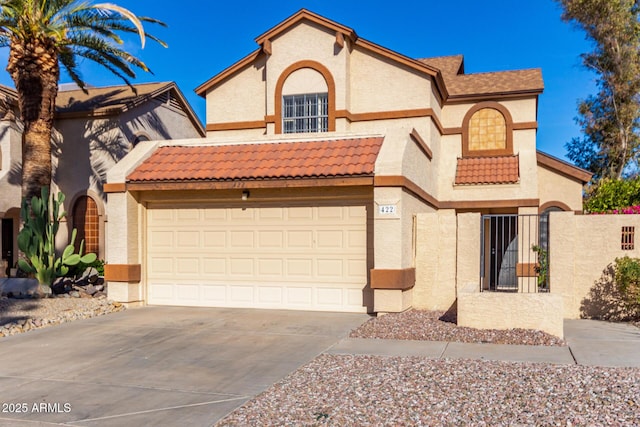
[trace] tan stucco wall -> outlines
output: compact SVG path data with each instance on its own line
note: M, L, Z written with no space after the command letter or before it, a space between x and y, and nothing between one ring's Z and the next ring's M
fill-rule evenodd
M318 71L308 68L302 68L290 74L285 81L282 91L282 95L293 95L311 93L322 93L328 91L327 83L322 75Z
M518 130L513 132L513 144L514 154L519 155L519 167L520 177L518 183L510 184L454 185L457 164L457 160L462 154L462 143L461 136L443 136L442 141L442 147L447 147L439 153L437 170L438 184L438 199L444 201L498 200L515 199L532 199L538 197L538 184L536 148L536 130Z
M405 291L395 290L374 289L374 312L381 314L388 313L402 312L408 309L412 306L411 300L412 302L413 289L403 290Z
M21 194L20 177L21 170L15 167L20 164L21 154L21 127L15 123L7 120L0 121L0 149L1 153L0 174L0 216L11 209L20 207Z
M437 212L418 214L416 218L416 244L417 248L415 264L416 268L416 283L413 294L413 307L418 309L433 310L448 310L455 302L456 296L457 219L454 210L441 210Z
M580 182L553 171L543 166L538 166L538 178L539 182L538 187L540 203L541 206L548 202L555 202L560 201L567 205L572 211L582 211L582 182Z
M347 82L348 69L347 64L349 54L347 46L338 50L335 45L335 34L314 24L305 22L299 24L272 40L272 53L269 57L267 64L266 79L266 108L267 114L275 114L275 90L277 81L284 70L294 63L305 60L309 60L318 62L330 70L335 83L336 93L336 109L348 109Z
M480 256L481 246L480 237L481 215L478 213L463 213L457 215L458 230L457 231L457 263L456 267L457 283L457 290L458 296L461 291L475 292L479 292L480 288Z
M507 329L518 328L540 330L561 338L563 337L563 319L562 315L563 299L558 295L547 293L510 293L488 292L463 292L458 293L457 310L457 326L469 327L481 329Z
M621 227L626 226L634 226L636 231L640 231L640 215L576 215L564 212L552 212L549 219L550 253L550 284L552 293L561 295L563 299L565 318L580 318L588 300L594 299L591 290L602 292L602 287L599 283L612 263L620 256L640 257L640 242L636 241L635 250L621 250Z
M229 79L221 83L206 94L206 124L213 123L264 120L265 112L265 83L262 76L265 69L265 57L258 59L255 65L249 65Z
M388 60L356 47L351 54L350 82L351 96L351 109L353 113L364 112L389 111L424 108L430 107L432 96L431 82L429 77L409 70Z
M537 103L534 96L528 99L508 100L501 100L499 103L508 109L512 117L514 123L523 122L533 122L537 120ZM461 103L459 104L449 104L443 107L442 112L441 120L444 127L462 127L463 119L466 114L476 103Z

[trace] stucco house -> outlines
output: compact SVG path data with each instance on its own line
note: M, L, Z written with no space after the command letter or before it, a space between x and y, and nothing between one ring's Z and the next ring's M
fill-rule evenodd
M465 263L480 265L477 255L461 260L457 255L462 247L438 245L437 235L456 236L458 220L466 214L538 214L549 210L582 211L582 187L591 174L536 149L537 103L544 86L540 69L465 74L463 55L413 59L359 37L353 29L303 9L257 37L257 49L200 85L195 91L206 100L206 140L149 141L140 144L108 172L109 253L107 275L110 297L127 303L370 312L400 311L411 307L449 306L455 299L456 287L432 290L435 282L445 278L429 272L447 264L447 281L456 281L456 269ZM518 277L535 276L535 261L518 262ZM432 240L419 229L424 213L436 227Z
M78 240L84 238L86 250L97 253L100 258L106 258L105 237L107 232L106 209L106 198L103 189L107 171L141 141L177 138L202 138L205 134L204 128L175 83L167 82L135 85L137 94L127 86L90 87L87 94L73 85L61 85L56 103L53 143L53 191L60 190L66 194L65 209L69 215L61 226L58 236L60 245L67 244L69 237L69 228L78 228ZM16 239L20 222L21 148L22 128L18 118L17 95L13 89L0 85L0 98L3 114L0 125L0 205L2 256L9 266L13 266L17 260L18 249Z

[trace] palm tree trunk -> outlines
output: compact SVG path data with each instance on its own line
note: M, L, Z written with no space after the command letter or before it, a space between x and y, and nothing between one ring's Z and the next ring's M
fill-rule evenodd
M29 201L34 196L39 196L42 186L50 186L52 174L51 151L51 135L53 123L59 76L59 68L56 49L52 41L47 39L24 44L20 40L12 39L7 70L11 75L17 90L22 123L24 127L22 139L22 197Z

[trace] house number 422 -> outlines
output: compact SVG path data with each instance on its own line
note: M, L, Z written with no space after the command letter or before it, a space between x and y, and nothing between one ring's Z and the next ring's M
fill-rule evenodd
M396 214L396 205L379 205L379 214L385 215L389 215Z

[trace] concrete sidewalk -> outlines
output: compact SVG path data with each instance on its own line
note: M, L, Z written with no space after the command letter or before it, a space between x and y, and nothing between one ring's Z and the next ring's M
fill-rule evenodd
M590 320L566 320L564 325L565 339L568 345L563 347L467 343L453 342L441 342L344 338L325 352L332 354L368 354L390 356L419 356L437 359L451 358L458 359L476 359L563 364L574 364L609 367L640 367L640 330L630 325Z

